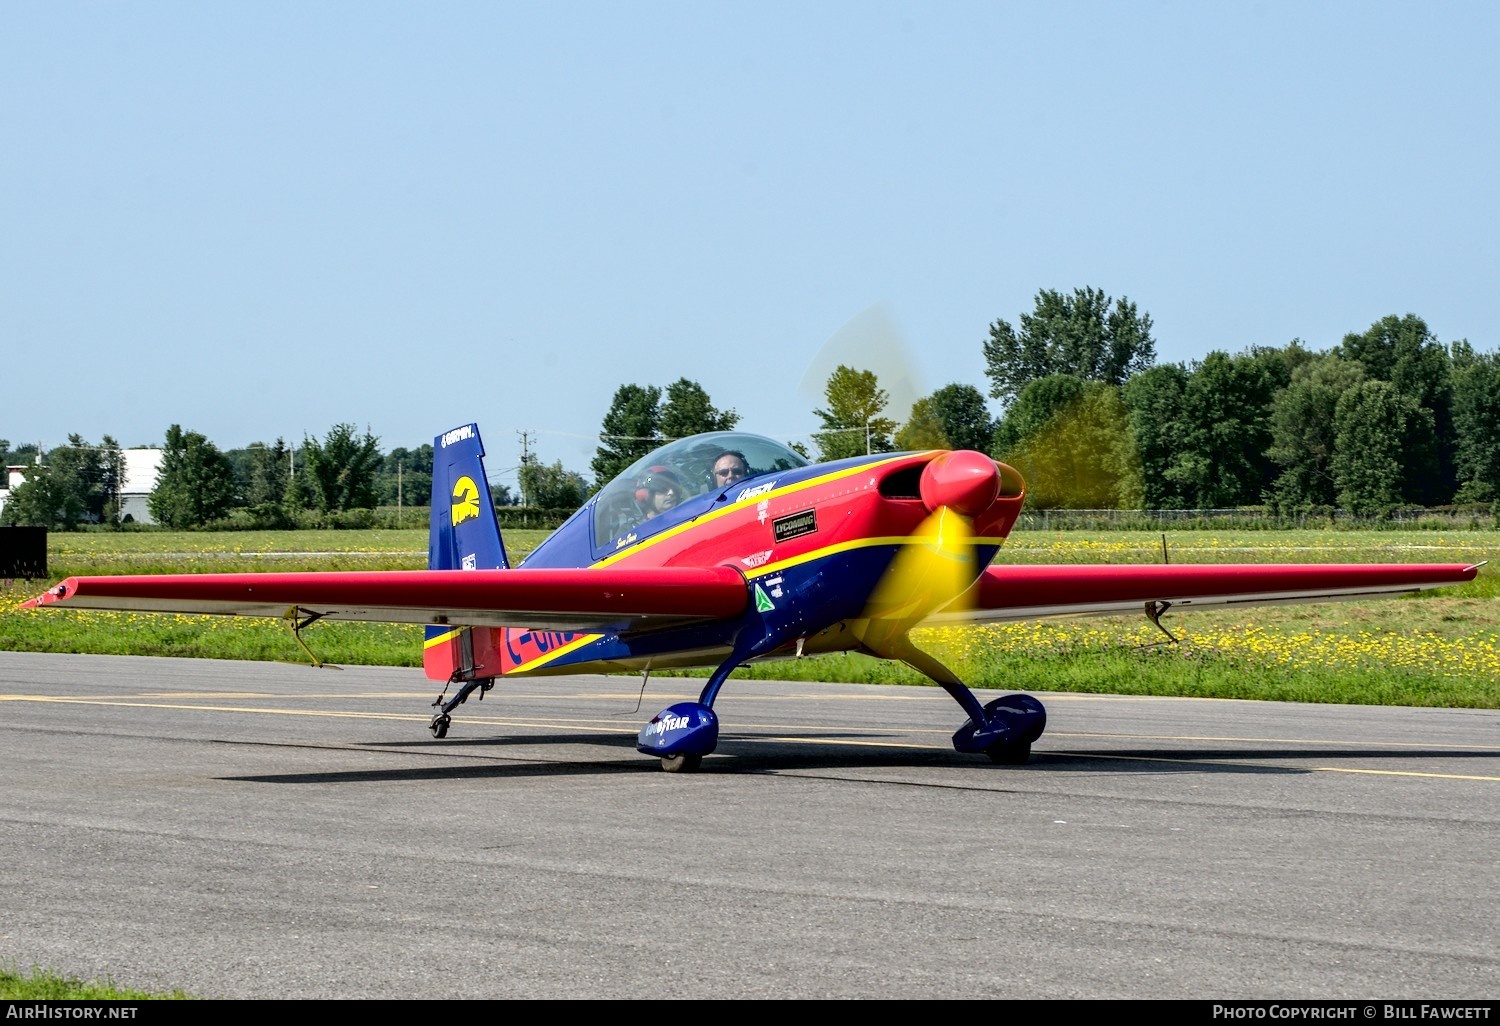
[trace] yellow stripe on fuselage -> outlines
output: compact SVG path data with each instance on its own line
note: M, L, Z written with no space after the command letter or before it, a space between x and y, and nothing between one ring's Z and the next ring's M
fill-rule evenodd
M647 538L624 550L605 557L592 565L602 568L641 552L668 539L705 526L740 509L745 503L783 497L806 491L898 461L909 459L923 453L904 453L892 457L818 476L809 480L746 496L720 509L708 513ZM820 551L777 564L778 569L797 564L824 553ZM878 544L892 544L891 539L870 539L864 542L848 543L853 547ZM769 570L761 567L751 578L762 576ZM905 538L896 538L896 543L904 542Z

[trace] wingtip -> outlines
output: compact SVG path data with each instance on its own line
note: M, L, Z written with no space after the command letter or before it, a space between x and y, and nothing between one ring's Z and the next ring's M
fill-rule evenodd
M68 582L63 582L37 596L20 603L18 608L23 609L39 608L45 605L60 601L69 594Z

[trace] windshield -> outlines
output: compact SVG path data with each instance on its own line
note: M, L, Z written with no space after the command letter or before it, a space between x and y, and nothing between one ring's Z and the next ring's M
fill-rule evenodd
M809 461L782 443L757 435L731 431L702 434L669 442L636 461L600 490L594 511L594 538L596 547L620 548L629 543L629 535L645 522L696 497L711 494L717 497L747 478L809 465Z

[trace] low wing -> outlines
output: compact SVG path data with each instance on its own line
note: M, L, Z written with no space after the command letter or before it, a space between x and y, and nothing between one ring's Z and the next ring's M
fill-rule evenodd
M730 618L745 610L749 596L743 577L730 567L706 568L440 570L108 576L70 578L22 606L33 607L60 605L72 609L197 613L283 618L316 615L329 619L469 626L514 626L545 630L582 630L593 631L651 629Z
M1166 603L1172 608L1235 605L1259 605L1394 596L1473 580L1481 564L1225 564L1217 565L1047 565L989 566L976 585L949 608L925 620L924 625L1014 621L1056 616L1141 613L1148 603Z

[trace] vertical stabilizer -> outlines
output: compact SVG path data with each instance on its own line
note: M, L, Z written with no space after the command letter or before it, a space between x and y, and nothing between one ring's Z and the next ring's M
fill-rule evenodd
M434 447L428 569L447 570L508 569L508 563L483 465L484 452L477 425L470 423L437 435ZM482 628L477 636L474 629L429 625L425 629L424 668L428 678L450 681L472 680L485 675L483 666L492 660L488 656L499 632L493 628ZM463 690L457 700L467 696Z
M509 566L483 466L484 451L477 425L471 423L450 430L435 437L428 569L503 569Z

